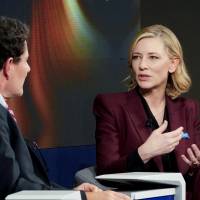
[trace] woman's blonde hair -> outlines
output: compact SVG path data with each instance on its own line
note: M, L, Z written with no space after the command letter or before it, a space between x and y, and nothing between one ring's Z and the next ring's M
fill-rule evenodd
M128 77L125 80L128 86L128 90L135 88L137 85L134 75L135 77L134 72L132 69L132 56L133 50L136 46L139 41L144 38L152 38L159 37L163 42L166 48L169 57L171 58L175 58L179 59L179 63L174 73L169 73L166 89L166 95L171 96L169 97L175 98L184 93L188 91L191 85L191 79L187 71L185 63L184 64L183 53L182 48L179 41L175 35L171 30L166 27L162 25L154 25L146 27L139 32L131 46L129 54L129 64L130 73Z

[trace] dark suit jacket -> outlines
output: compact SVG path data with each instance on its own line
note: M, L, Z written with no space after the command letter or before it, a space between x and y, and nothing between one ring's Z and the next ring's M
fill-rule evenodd
M2 199L9 194L17 191L24 190L32 190L53 189L54 187L50 182L44 168L42 164L35 153L35 148L32 144L27 146L24 140L16 123L8 111L1 104L0 107L0 166L0 199ZM58 187L55 185L55 189Z
M108 94L102 94L97 96L94 102L94 112L96 119L96 143L97 147L96 151L97 155L97 174L109 173L113 173L131 171L128 167L128 161L131 155L135 153L140 145L144 143L151 133L151 130L145 126L147 119L141 100L135 89L129 92ZM185 131L189 132L190 139L186 140L182 139L179 144L174 150L178 168L178 171L185 175L187 174L189 167L181 158L181 154L187 154L186 151L189 146L194 143L200 146L200 122L199 107L198 103L193 100L182 98L178 98L174 100L166 96L169 119L169 130L173 130L183 125ZM153 158L150 165L147 163L142 165L146 165L146 171L163 171L163 166L161 156ZM193 177L192 184L198 179ZM200 182L198 181L198 187L200 187ZM196 200L200 200L200 197L194 199ZM196 193L198 188L195 187ZM132 171L135 171L134 166ZM138 168L137 171L141 171Z

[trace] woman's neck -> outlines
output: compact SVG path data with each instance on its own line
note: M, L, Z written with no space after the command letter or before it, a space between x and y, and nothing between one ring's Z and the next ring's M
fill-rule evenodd
M157 121L159 126L163 123L166 102L165 101L165 90L160 90L154 89L156 90L146 91L142 90L140 91L143 96L145 99L152 113Z
M145 99L148 104L150 107L151 108L153 107L154 108L162 106L166 107L165 106L165 90L154 89L150 91L145 90L141 90L140 88L140 92Z

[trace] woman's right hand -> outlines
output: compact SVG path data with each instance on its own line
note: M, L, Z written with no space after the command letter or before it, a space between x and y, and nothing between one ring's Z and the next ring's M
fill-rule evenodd
M145 143L138 148L138 152L140 156L144 163L148 162L150 159L156 156L165 154L169 153L174 150L177 145L178 145L180 140L181 140L182 130L183 132L183 127L180 127L176 129L173 131L164 133L165 129L166 130L168 124L169 123L165 120L161 126L153 131L152 133L145 142Z
M130 200L132 199L128 196L122 193L112 191L108 190L109 191L93 192L86 192L87 200Z

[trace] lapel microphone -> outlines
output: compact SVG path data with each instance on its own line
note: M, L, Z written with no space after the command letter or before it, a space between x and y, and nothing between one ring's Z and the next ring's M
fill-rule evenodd
M156 127L155 121L151 118L149 118L145 123L145 127L153 129Z

